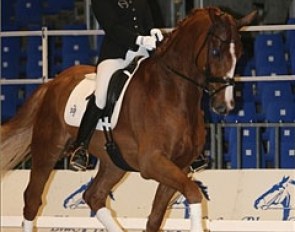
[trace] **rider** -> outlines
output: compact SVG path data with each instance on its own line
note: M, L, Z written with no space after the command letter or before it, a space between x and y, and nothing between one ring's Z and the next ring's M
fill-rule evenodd
M97 68L97 89L95 90L94 97L90 98L85 112L82 119L71 157L70 164L70 168L77 171L82 170L83 172L87 168L89 156L87 149L92 135L101 116L106 103L105 101L107 92L108 82L115 70L121 69L125 67L131 62L134 57L139 55L146 57L150 54L147 52L156 49L156 42L162 40L163 36L160 30L154 27L153 20L147 0L92 0L92 9L100 25L105 32L105 35Z

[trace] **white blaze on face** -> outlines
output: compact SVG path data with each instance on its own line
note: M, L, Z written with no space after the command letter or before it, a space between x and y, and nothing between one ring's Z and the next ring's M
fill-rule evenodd
M235 55L235 45L234 43L230 43L230 53L232 57L232 63L231 68L226 75L226 77L233 78L234 78L234 73L236 65L237 59ZM232 103L234 99L233 92L233 86L227 86L225 90L225 99L228 109L233 109L233 107Z

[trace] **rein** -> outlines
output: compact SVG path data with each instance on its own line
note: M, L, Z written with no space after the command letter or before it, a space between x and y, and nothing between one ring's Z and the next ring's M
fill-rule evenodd
M199 88L200 88L209 95L210 98L222 90L229 86L234 86L235 84L235 82L233 78L227 78L225 79L221 77L215 77L210 75L210 73L209 69L206 69L205 74L206 84L203 85L198 83L198 82L191 78L176 70L165 63L163 62L161 62L164 66L167 69L171 72L175 74L179 77L193 84ZM223 83L224 85L217 89L210 90L208 87L209 82L210 83Z

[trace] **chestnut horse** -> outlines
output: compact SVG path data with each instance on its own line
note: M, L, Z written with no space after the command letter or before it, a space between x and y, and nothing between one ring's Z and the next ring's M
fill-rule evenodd
M204 89L210 96L210 107L219 114L226 114L234 107L233 90L233 78L236 62L242 52L242 46L239 33L239 28L250 23L255 16L255 11L238 20L216 8L197 9L179 23L176 29L169 33L153 54L141 63L129 85L125 95L117 126L113 129L113 136L127 164L140 173L143 178L156 180L159 184L145 230L149 232L159 230L168 204L176 191L182 193L187 199L190 205L191 225L191 231L198 232L203 231L200 202L203 197L198 187L187 175L190 165L202 152L205 141L205 135L204 114L201 107L201 101ZM30 150L32 158L32 163L30 179L24 194L24 215L23 232L32 232L34 220L41 204L41 196L48 178L56 163L64 154L65 143L76 136L77 129L66 124L64 120L64 108L71 92L86 74L95 72L95 67L80 65L69 68L58 75L54 80L42 85L25 104L12 120L3 125L1 133L2 168L10 168L22 159ZM123 231L106 208L106 200L113 186L120 181L126 172L114 164L104 149L105 138L101 131L95 131L89 149L90 153L100 158L100 165L99 170L91 185L85 192L83 198L109 232Z

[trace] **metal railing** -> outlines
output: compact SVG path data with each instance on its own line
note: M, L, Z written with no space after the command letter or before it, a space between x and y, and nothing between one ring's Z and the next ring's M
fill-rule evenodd
M259 168L263 167L270 168L280 168L280 145L281 147L280 138L280 132L279 134L281 128L291 128L295 130L295 121L291 123L226 123L208 124L207 128L208 130L210 141L208 142L210 145L205 152L211 161L211 168L214 169L232 168L232 160L225 160L225 144L230 145L232 141L228 141L228 138L225 138L225 129L236 129L236 136L235 140L236 144L236 162L235 167L238 169L244 168L242 161L242 147L243 139L241 133L242 129L247 128L255 128L255 138L252 138L255 143L256 151L252 155L256 157L256 161L251 168ZM274 131L274 157L273 164L268 167L266 163L262 164L262 161L267 157L263 157L267 151L266 143L270 143L268 139L263 138L263 132L268 128L272 128ZM295 155L295 140L292 145L294 150L294 157Z

